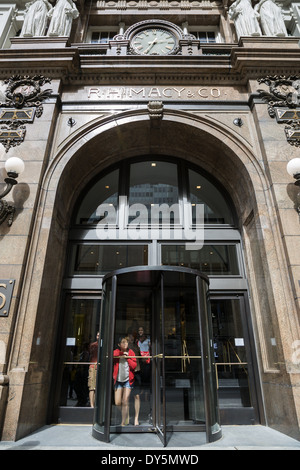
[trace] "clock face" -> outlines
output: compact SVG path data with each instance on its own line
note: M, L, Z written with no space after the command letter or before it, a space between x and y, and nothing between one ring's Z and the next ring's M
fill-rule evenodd
M176 43L175 37L172 33L165 29L157 28L151 28L143 29L133 37L132 46L136 53L144 55L165 55L170 53L174 50Z

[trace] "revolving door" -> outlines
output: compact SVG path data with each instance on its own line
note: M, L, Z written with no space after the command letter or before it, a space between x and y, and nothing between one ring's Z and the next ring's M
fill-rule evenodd
M211 319L208 296L208 278L196 270L164 266L162 267L137 267L118 270L106 276L103 281L103 299L100 323L100 332L93 437L109 443L111 433L126 432L156 432L165 447L172 432L189 431L206 432L206 441L211 442L221 437L217 401L216 380L211 329ZM120 383L113 374L122 361L131 364L126 369L130 371L128 389L118 390ZM127 357L122 356L123 340L128 342ZM120 393L127 394L122 404L119 399Z

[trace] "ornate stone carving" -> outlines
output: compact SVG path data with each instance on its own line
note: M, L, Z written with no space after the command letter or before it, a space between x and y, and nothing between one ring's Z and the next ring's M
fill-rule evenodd
M195 10L203 10L203 8L210 8L215 7L221 5L220 1L204 0L174 0L170 1L166 0L133 0L129 1L119 0L110 0L109 2L105 0L98 0L96 5L97 9L106 10L104 9L127 10L158 10L169 10L173 8L177 8L181 10L191 10L192 8Z
M4 145L6 152L12 147L19 145L24 141L26 130L24 123L33 122L35 115L38 119L43 113L43 107L42 102L51 95L52 89L41 90L41 87L47 83L51 83L51 80L40 75L32 77L17 75L3 81L7 86L5 93L5 101L0 103L0 109L5 108L0 115L0 122L6 124L0 128L0 142ZM23 108L24 112L21 111Z
M261 36L261 31L260 26L258 21L259 15L253 8L250 0L236 0L229 9L229 14L230 18L234 21L235 26L238 37L245 36Z
M21 144L24 140L26 132L26 128L23 124L17 127L18 123L13 122L15 123L8 124L8 126L1 126L0 131L0 141L3 145L7 153L11 147L15 147Z
M134 24L126 30L123 36L125 40L129 41L129 46L128 53L134 55L139 54L132 45L132 41L135 35L140 32L147 28L154 29L162 29L170 32L176 41L176 45L175 46L170 53L172 55L177 55L180 49L179 41L185 38L182 29L176 25L168 21L161 19L147 19Z
M73 19L79 18L79 13L75 4L73 0L57 0L56 5L49 11L48 15L51 19L48 31L46 36L56 36L69 37L70 35Z
M162 101L149 101L147 108L148 108L149 116L151 120L161 120L163 117L163 112L164 108L163 103Z
M285 126L285 132L288 143L293 146L300 147L300 127L299 123L294 122L290 122L289 124Z
M51 10L52 6L47 0L33 0L25 4L25 16L23 26L21 32L21 37L27 37L44 36L46 30L47 24L47 13Z
M0 224L2 224L8 217L8 225L10 226L12 225L15 212L15 207L4 200L0 200Z
M41 90L41 87L47 83L51 83L51 80L41 75L37 75L33 77L16 75L4 80L4 84L8 84L5 92L6 102L0 102L0 107L14 107L19 108L36 106L36 116L40 117L43 112L42 102L50 96L52 92L52 89Z
M282 13L281 7L276 4L274 0L260 0L258 4L255 6L255 10L260 16L260 22L263 33L267 36L285 37L288 36Z
M300 76L268 76L265 78L258 79L258 83L264 83L269 86L269 92L259 89L258 92L263 100L268 103L268 114L273 118L276 116L278 122L286 122L285 131L286 137L289 144L299 147L300 145L300 113L295 109L300 106ZM277 108L286 108L281 111Z
M150 120L152 129L153 128L158 128L160 127L163 116L164 106L162 101L149 101L147 106Z
M275 108L282 107L295 108L300 105L300 76L267 76L267 77L258 79L258 83L264 83L269 86L269 92L261 89L257 90L263 100L268 103L268 110L270 117L274 118L276 114Z
M110 48L107 55L195 55L199 54L199 48L200 42L193 34L185 34L183 30L173 23L162 19L148 19L136 23L131 26L122 34L118 34L109 42Z
M282 123L286 123L292 121L300 121L300 109L281 108L277 108L275 109L276 113L276 116L277 122Z
M73 20L79 17L79 12L75 3L78 0L57 0L55 5L50 5L55 0L32 0L25 4L24 21L20 36L26 38L45 36L46 31L48 26L47 37L69 37L70 35Z

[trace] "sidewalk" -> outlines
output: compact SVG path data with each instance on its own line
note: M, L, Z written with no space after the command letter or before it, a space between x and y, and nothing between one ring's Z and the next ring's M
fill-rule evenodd
M16 442L0 441L0 450L92 450L121 451L125 452L129 450L152 451L159 450L165 453L177 451L212 450L300 450L300 442L270 428L258 425L252 426L222 426L223 436L219 441L209 444L205 443L205 433L187 432L173 433L169 441L168 447L163 447L158 437L154 434L116 434L111 436L111 440L109 444L101 442L92 437L92 427L80 425L50 425L42 428L28 436Z

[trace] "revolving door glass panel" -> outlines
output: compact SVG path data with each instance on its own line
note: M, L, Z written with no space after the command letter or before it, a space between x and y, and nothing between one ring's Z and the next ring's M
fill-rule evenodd
M111 355L112 344L110 330L111 332L110 324L114 316L114 309L113 286L115 283L115 278L110 278L103 287L103 297L100 322L99 335L97 374L96 385L95 410L94 419L95 432L100 440L109 441L109 430L106 424L108 421L110 415L109 400L109 396L111 393L111 380L106 381L106 377L109 377L111 373L112 362ZM100 395L101 400L98 399Z
M166 419L166 424L173 427L202 425L206 423L204 404L203 370L201 352L201 336L198 311L196 279L184 274L184 280L182 273L172 272L164 274L163 285L164 319L162 325L164 345L165 377Z
M94 438L109 441L109 434L119 432L156 432L164 445L167 445L169 432L178 431L206 431L208 441L221 436L220 428L218 436L211 432L213 426L210 409L217 409L216 393L212 393L209 374L215 369L210 362L212 358L208 350L213 341L207 336L210 329L206 327L209 317L204 307L206 303L207 283L206 277L195 271L185 268L156 267L146 268L126 268L107 276L104 280L105 291L101 321L98 380L98 388L96 392L97 410L93 431Z

